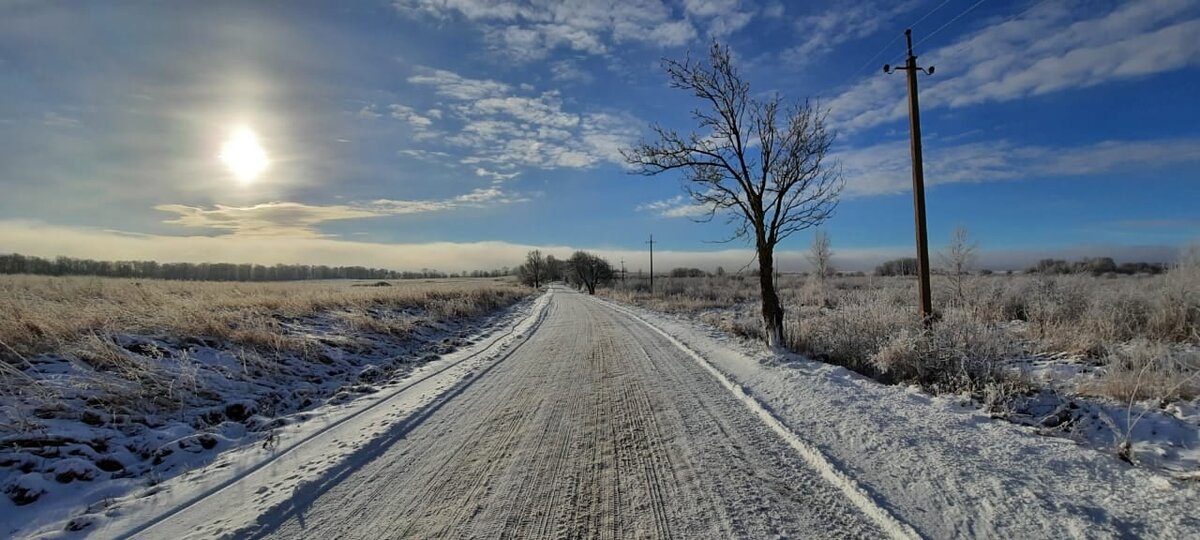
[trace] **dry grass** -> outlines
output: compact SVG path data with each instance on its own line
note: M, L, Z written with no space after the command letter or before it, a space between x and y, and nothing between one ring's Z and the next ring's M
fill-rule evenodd
M343 281L271 283L224 283L142 280L78 277L0 276L0 338L0 359L81 348L95 350L98 362L104 362L103 348L93 344L112 334L192 336L212 338L256 350L304 351L304 337L290 335L283 329L290 320L325 313L332 315L350 331L367 332L404 336L413 329L414 319L452 319L480 314L508 304L529 292L510 282L491 280L433 280L392 282L394 286L364 287ZM412 316L396 317L396 310L408 311Z
M505 280L433 280L392 282L392 286L360 286L344 281L275 283L216 283L76 277L0 276L0 365L0 396L13 397L4 411L33 407L52 417L83 399L91 406L134 413L173 411L219 399L231 379L283 385L325 370L334 380L362 362L335 361L328 357L329 344L348 354L373 353L382 339L402 343L421 327L483 315L512 304L531 291ZM229 352L241 366L234 373L191 359L189 343L209 346ZM72 377L61 377L62 359L77 367ZM157 350L154 339L164 340L170 350Z
M1195 375L1200 371L1196 351L1200 344L1200 253L1188 254L1166 275L1125 277L1013 275L970 276L963 281L961 298L945 276L934 276L935 309L941 316L928 333L921 328L914 308L915 279L895 277L839 277L818 282L799 276L779 277L780 295L786 310L784 342L790 349L891 382L912 382L938 392L969 392L985 397L996 394L999 388L1014 390L1025 385L1005 369L1005 361L1026 353L1064 353L1094 360L1105 365L1105 375L1084 390L1124 400L1133 397L1191 398L1200 393ZM754 338L761 336L756 279L738 276L718 278L667 278L656 281L656 294L650 296L642 283L627 283L605 293L615 299L662 311L692 314L733 334Z

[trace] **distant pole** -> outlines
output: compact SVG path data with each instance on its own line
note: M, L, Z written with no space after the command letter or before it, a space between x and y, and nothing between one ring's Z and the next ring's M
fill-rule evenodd
M911 29L906 29L907 53L905 67L893 68L889 65L884 65L883 71L889 74L896 70L903 70L907 72L908 99L910 119L910 133L917 255L917 267L920 302L920 314L923 322L927 325L932 323L933 314L931 296L924 185L917 77L917 70L933 76L934 67L930 66L927 70L917 66L917 57L913 54Z
M654 288L653 287L654 270L653 267L653 246L655 242L653 238L653 234L651 232L648 243L650 247L649 249L650 257L650 294L653 295Z
M626 274L623 258L620 262L621 268L621 281L624 285L625 281L625 272Z

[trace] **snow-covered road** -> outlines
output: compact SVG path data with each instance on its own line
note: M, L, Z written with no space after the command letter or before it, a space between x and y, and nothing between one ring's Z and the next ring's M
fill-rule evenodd
M280 448L268 454L252 449L163 485L154 496L137 496L98 521L93 537L107 538L275 537L279 538L584 537L789 537L954 538L959 537L1194 538L1200 524L1193 512L1200 490L1056 438L1033 435L1030 429L989 419L973 407L870 381L839 368L750 347L681 320L593 298L556 287L498 326L480 331L469 348L429 363L373 396L322 412L283 436Z
M258 535L289 538L480 537L768 537L879 537L887 534L840 490L797 456L793 448L680 348L637 320L576 292L555 290L542 323L521 347L469 383L440 398L361 466L325 481L321 490L309 490L258 521Z

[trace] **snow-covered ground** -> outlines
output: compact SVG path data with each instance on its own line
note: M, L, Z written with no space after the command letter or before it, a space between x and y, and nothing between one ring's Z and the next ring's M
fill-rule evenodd
M988 413L995 417L1034 428L1037 433L1070 439L1081 445L1176 479L1200 480L1200 399L1170 401L1151 399L1131 402L1105 397L1096 387L1112 383L1106 379L1108 365L1103 361L1080 354L1028 352L1037 347L1031 344L1025 351L1004 361L1011 374L1032 390L1014 392ZM710 324L729 329L729 321L750 321L757 326L759 305L755 302L746 302L738 305L670 315L676 319L694 321L711 332ZM1136 340L1116 347L1182 357L1200 358L1196 345L1180 344L1152 347ZM1013 321L1002 325L1015 336L1026 336L1028 322ZM1194 382L1185 374L1179 376L1178 384ZM1149 374L1143 384L1150 388ZM757 344L751 341L749 345L752 350Z
M813 445L843 472L858 481L879 503L925 536L940 538L973 537L1059 538L1132 537L1175 538L1200 537L1200 482L1177 479L1148 468L1132 466L1096 449L1064 435L1071 434L996 420L970 401L954 397L932 397L914 388L882 385L843 368L770 351L683 316L671 316L621 304L619 308L659 328L693 350L796 433ZM1181 427L1147 413L1135 429L1154 440L1151 431L1160 430L1179 440L1178 454L1194 460L1197 441L1195 404L1185 404L1167 413L1194 427ZM1116 403L1105 409L1076 412L1074 417L1126 414ZM1088 429L1079 420L1076 433Z
M246 352L209 340L120 335L116 341L127 351L155 359L174 385L192 385L207 389L203 396L188 395L188 406L166 409L160 414L105 413L90 406L89 396L105 389L81 382L105 380L64 356L44 355L31 359L44 384L58 384L62 396L51 409L31 407L28 400L2 403L8 421L0 447L4 496L0 501L0 534L16 536L92 533L116 523L140 523L237 478L292 450L314 435L347 422L355 427L331 452L334 457L364 443L383 423L377 410L367 421L348 422L402 389L421 382L432 389L473 359L493 354L513 338L515 326L537 309L531 299L499 312L472 320L423 322L405 339L366 334L348 336L325 315L287 321L289 332L303 334L322 344L316 359L282 356L253 364ZM436 373L442 376L433 382L422 380Z
M692 320L559 291L518 307L463 349L426 363L356 399L319 405L276 429L269 447L245 445L218 453L214 461L151 486L112 484L114 493L85 509L59 489L49 510L21 513L23 507L4 507L6 523L14 536L205 537L242 533L366 537L416 531L475 534L524 531L526 536L544 537L603 529L635 535L782 535L825 536L1081 538L1115 537L1200 538L1200 485L1129 464L1066 438L1046 435L1041 429L993 419L971 403L951 397L932 397L912 388L882 385L838 367L774 353ZM73 487L104 484L75 481Z

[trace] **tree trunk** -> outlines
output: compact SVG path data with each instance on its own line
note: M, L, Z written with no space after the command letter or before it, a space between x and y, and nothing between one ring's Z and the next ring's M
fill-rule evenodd
M766 248L760 244L758 251L758 257L760 264L759 273L762 302L762 311L765 335L768 346L774 349L782 346L783 320L783 311L778 297L773 279L774 272L773 255L772 250Z

